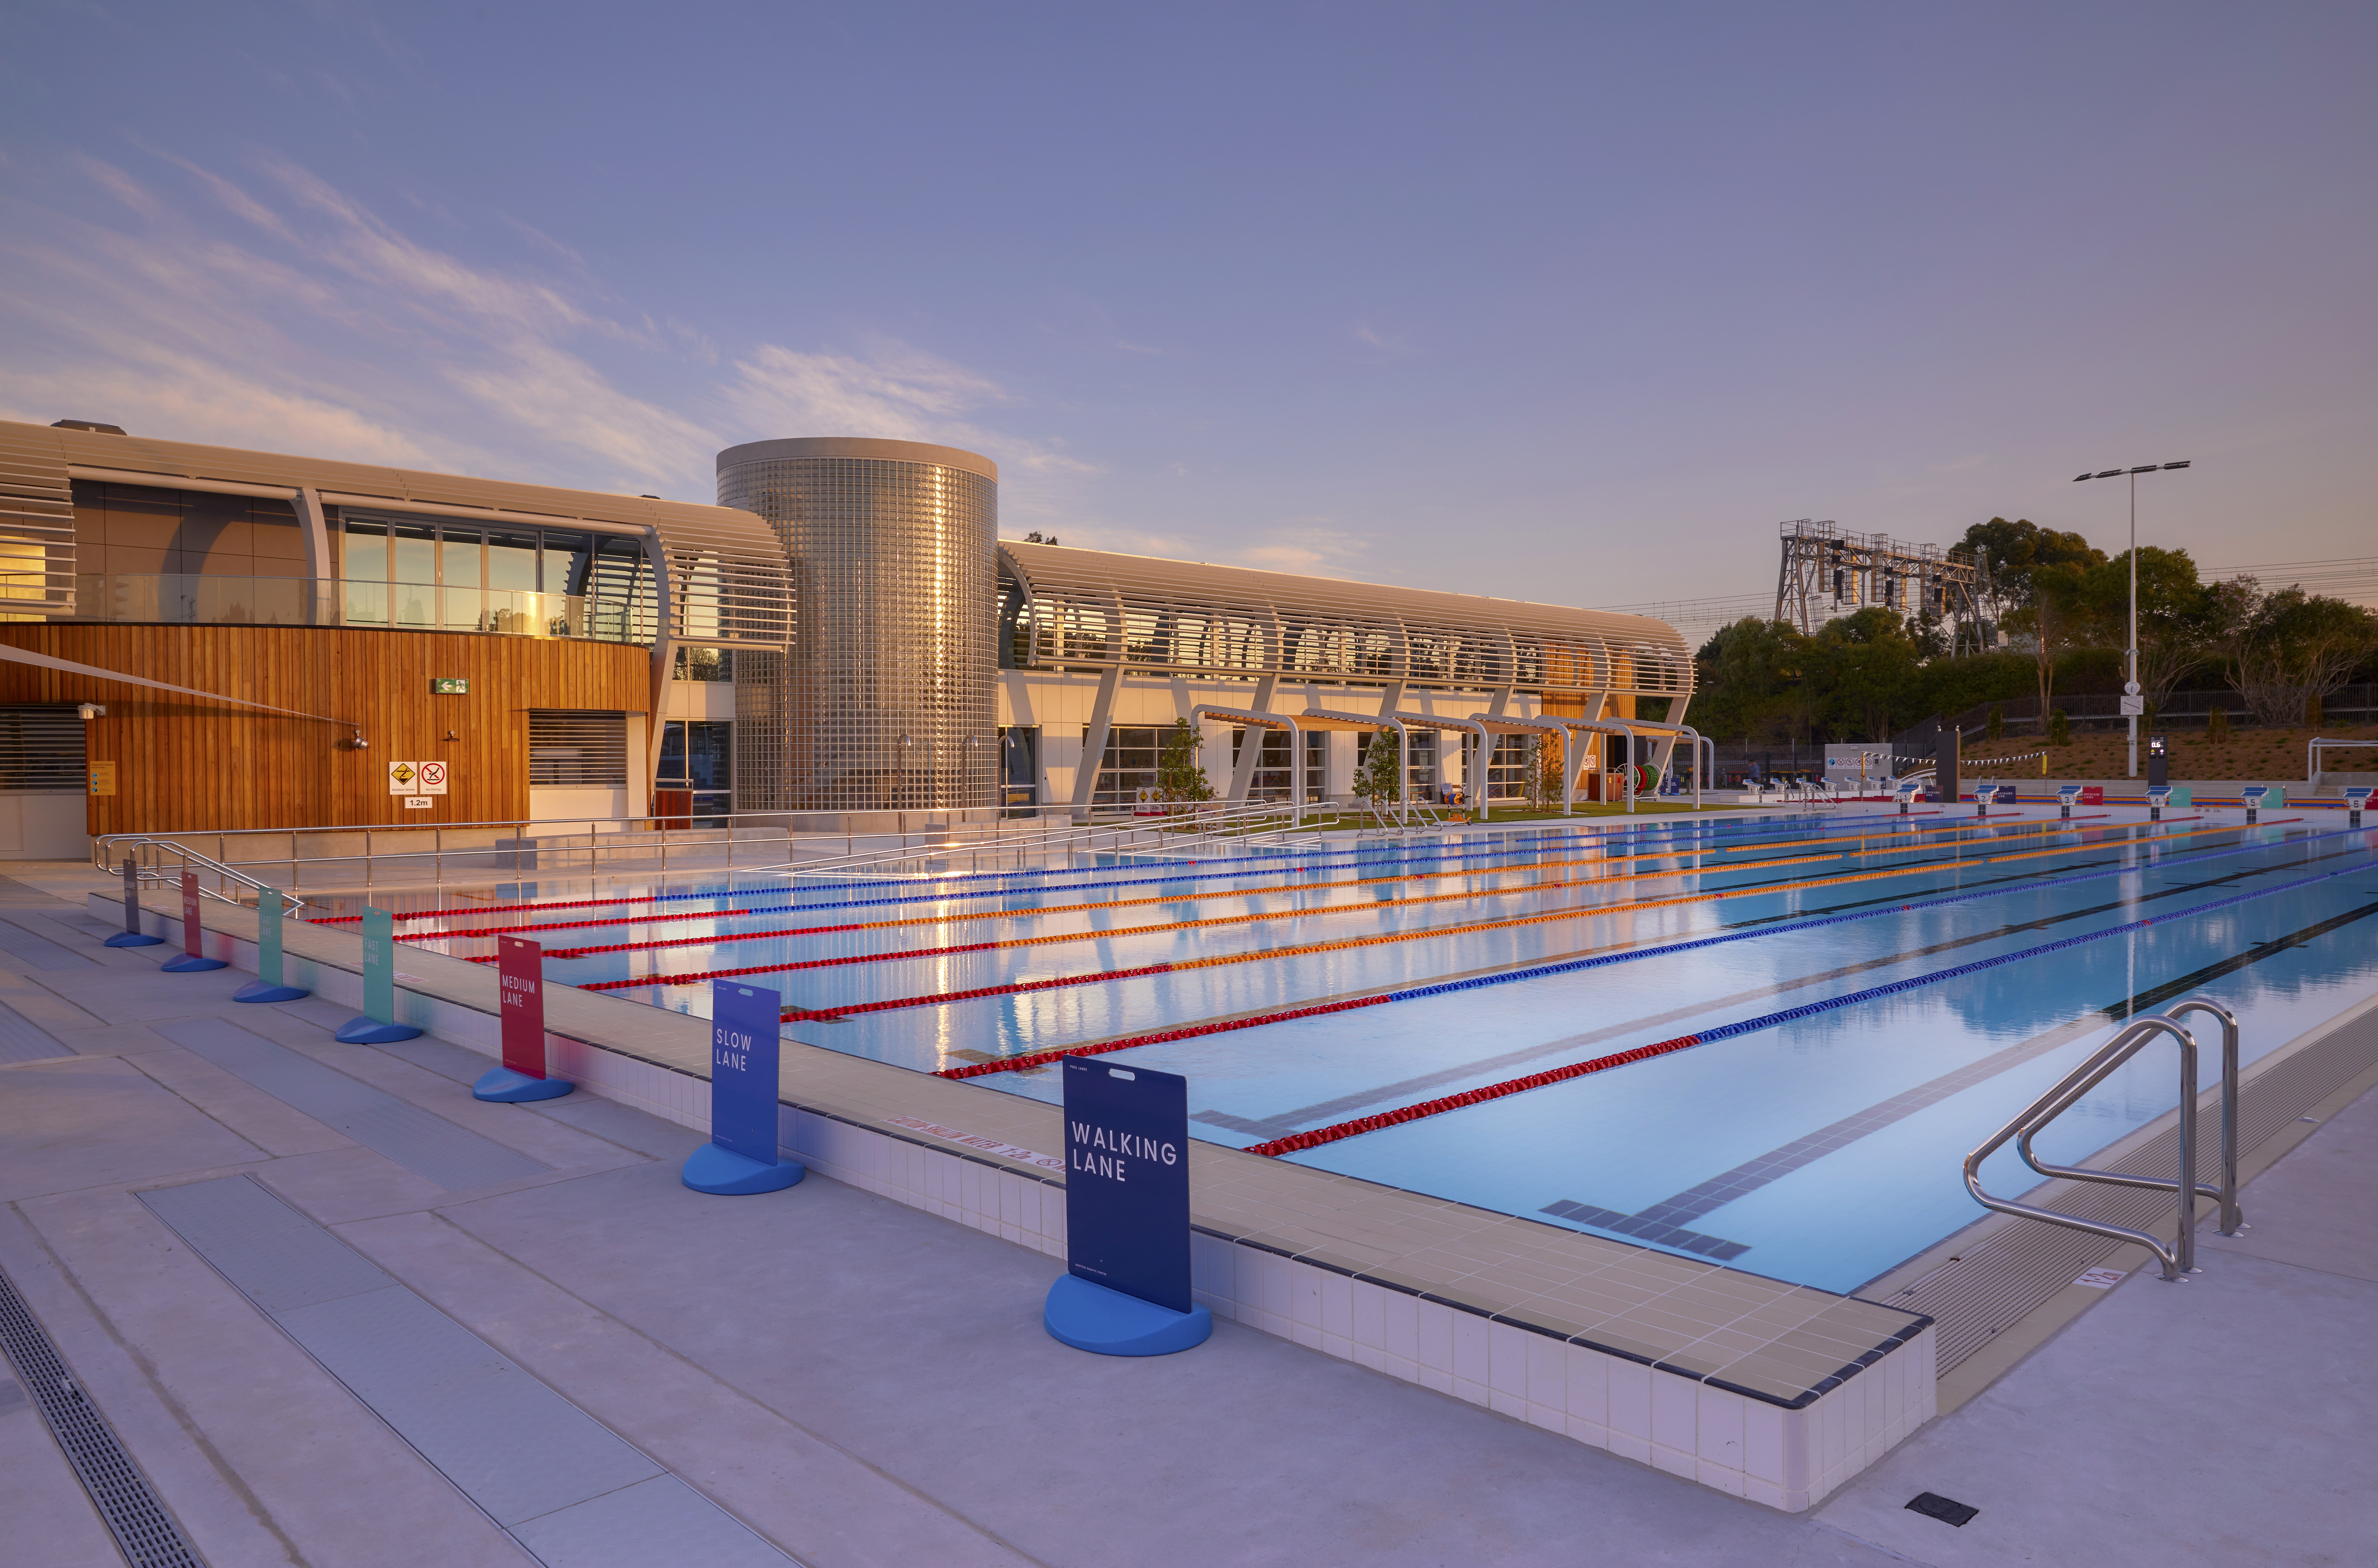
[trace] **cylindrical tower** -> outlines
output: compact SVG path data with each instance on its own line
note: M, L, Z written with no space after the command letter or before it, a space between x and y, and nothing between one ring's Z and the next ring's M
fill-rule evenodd
M718 502L755 513L774 528L790 558L797 624L785 656L737 652L736 782L739 810L904 810L984 807L997 803L995 675L997 468L989 459L958 449L882 439L823 438L763 440L728 448L717 455Z

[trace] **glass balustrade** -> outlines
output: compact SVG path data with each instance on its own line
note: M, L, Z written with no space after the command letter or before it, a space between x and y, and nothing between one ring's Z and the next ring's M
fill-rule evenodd
M77 620L192 624L336 625L649 643L654 633L649 615L639 603L515 589L370 581L199 574L86 573L78 575Z

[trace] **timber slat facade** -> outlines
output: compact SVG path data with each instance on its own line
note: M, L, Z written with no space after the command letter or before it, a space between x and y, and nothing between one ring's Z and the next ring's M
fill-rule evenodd
M529 817L529 711L535 708L646 714L652 702L651 654L643 646L546 638L366 629L18 622L0 625L0 642L58 658L342 721L303 719L12 663L0 663L0 705L104 704L107 713L88 724L88 760L115 763L116 794L87 797L89 833L290 827L308 825L511 821ZM388 789L388 764L399 760L443 760L450 770L449 792L428 810L410 810ZM468 695L434 695L431 681L445 676L467 680ZM369 743L360 751L350 744L358 730Z

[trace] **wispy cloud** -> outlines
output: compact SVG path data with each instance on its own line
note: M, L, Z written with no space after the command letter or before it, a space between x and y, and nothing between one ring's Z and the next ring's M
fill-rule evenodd
M1010 435L988 420L1019 401L991 378L896 340L808 351L768 343L726 351L701 330L667 315L620 308L568 246L506 218L502 223L569 271L560 281L525 264L490 265L421 240L296 162L267 156L238 178L150 148L162 182L86 156L74 166L133 215L117 225L16 203L0 227L0 404L20 418L99 417L160 436L697 498L710 493L713 452L734 440L779 435L869 435L973 448L1003 464L1004 510L1033 526L1066 526L1079 482L1098 471L1052 439ZM636 382L672 386L672 400L641 394Z

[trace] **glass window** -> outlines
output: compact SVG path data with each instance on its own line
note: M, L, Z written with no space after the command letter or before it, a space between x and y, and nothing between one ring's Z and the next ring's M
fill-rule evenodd
M426 525L400 525L390 528L391 624L424 627L435 624L435 587L437 568L435 530Z
M538 541L535 534L490 531L486 538L486 585L488 588L518 592L535 592L538 588Z
M389 544L386 526L378 523L346 523L342 538L343 620L350 625L386 625L389 618Z
M482 585L482 561L483 531L475 528L461 528L449 525L441 528L440 561L440 582L447 586L475 587Z

